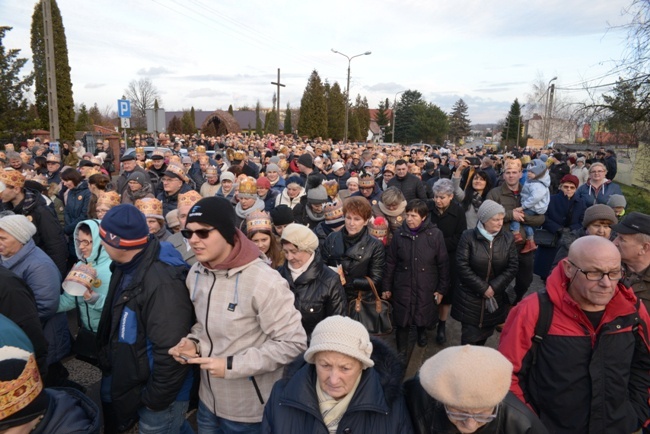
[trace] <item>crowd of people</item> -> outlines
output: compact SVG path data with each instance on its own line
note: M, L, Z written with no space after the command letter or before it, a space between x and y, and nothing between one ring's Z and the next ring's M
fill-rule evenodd
M650 294L650 216L628 208L616 178L616 156L612 150L578 153L523 149L503 155L482 149L347 143L269 135L262 137L233 134L212 138L201 135L172 137L161 134L153 151L145 151L146 137L132 137L133 151L98 141L95 152L86 152L81 142L63 143L59 154L35 139L0 153L0 304L0 403L0 432L93 432L118 433L137 425L140 433L193 433L186 414L195 409L199 433L516 433L634 433L650 425L650 341L648 337ZM390 304L395 347L349 317L362 301L375 305L375 293ZM101 412L69 376L63 360L71 354L101 369ZM441 350L423 364L416 378L404 379L410 342L426 347L432 331ZM462 324L459 343L446 336L449 315ZM536 273L545 283L545 290L526 296ZM484 346L493 334L501 332L498 351ZM75 311L79 330L69 330L68 311Z

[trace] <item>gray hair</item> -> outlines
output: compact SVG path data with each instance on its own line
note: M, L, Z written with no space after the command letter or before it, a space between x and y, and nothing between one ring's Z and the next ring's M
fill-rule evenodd
M432 188L434 194L450 195L454 195L454 187L453 183L450 179L442 178L435 182Z
M405 201L405 198L401 190L396 187L391 186L384 191L381 196L381 200L383 204L389 206L393 206L398 205Z
M20 153L19 153L15 151L10 151L6 153L6 156L7 160L15 159L19 159L22 160Z

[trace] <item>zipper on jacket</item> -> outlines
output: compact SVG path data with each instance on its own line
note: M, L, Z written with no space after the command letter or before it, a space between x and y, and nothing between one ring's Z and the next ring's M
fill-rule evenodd
M210 343L210 349L207 355L200 355L206 357L210 357L212 353L214 345L213 341L209 333L208 321L209 317L210 310L211 294L214 288L216 281L216 276L212 272L213 281L208 294L204 327L206 335ZM207 381L208 387L213 398L213 410L214 414L217 414L216 409L216 398L212 390L210 378L208 370L206 371ZM197 275L195 286L198 286L198 277L201 273L197 270L194 271ZM207 275L207 269L206 272Z
M258 398L261 404L262 405L266 404L265 403L262 395L258 385L254 376L249 377L249 378L252 382L256 392Z
M491 271L491 266L493 250L493 241L489 241L488 258L488 264L486 277L486 281L487 282L489 287L489 278ZM482 328L483 321L484 317L485 305L485 296L483 296L482 299L481 310L479 322L479 328Z

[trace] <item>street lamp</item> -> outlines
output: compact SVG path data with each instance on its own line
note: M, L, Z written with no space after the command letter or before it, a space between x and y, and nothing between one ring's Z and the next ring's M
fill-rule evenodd
M353 56L349 56L332 48L331 51L337 54L339 54L347 58L348 60L347 78L346 97L345 123L344 136L344 142L347 143L348 133L348 122L349 100L350 74L350 66L351 60L357 57L371 54L371 52L369 51L359 54Z
M554 89L554 84L550 84L554 81L557 80L558 76L554 76L548 83L546 92L547 96L544 121L543 128L543 140L544 146L546 146L550 133L550 118L552 111L552 104Z
M392 110L393 119L392 122L392 135L391 139L393 143L397 143L395 141L395 131L396 111L396 96L407 91L408 90L403 90L398 92L397 92L394 97L394 102Z
M525 104L520 106L520 114L518 118L518 124L517 135L516 146L519 147L519 143L521 128L520 130L521 118L522 118L521 111L526 106Z

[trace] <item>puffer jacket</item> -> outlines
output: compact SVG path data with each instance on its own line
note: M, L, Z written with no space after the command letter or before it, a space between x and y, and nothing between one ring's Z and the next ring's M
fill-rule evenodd
M192 189L188 183L184 183L179 190L175 193L170 195L165 192L160 193L157 198L159 200L163 203L163 216L166 216L171 210L177 209L178 203L178 195L186 193Z
M43 418L34 429L31 433L38 434L100 434L100 412L96 405L91 399L81 392L75 389L69 388L49 388L44 391L48 397L49 403L47 410L43 415Z
M72 296L65 292L60 295L58 308L57 312L63 312L78 308L82 324L85 328L93 332L97 332L102 312L108 291L112 273L110 267L112 261L107 252L101 244L101 239L99 235L99 220L92 219L83 221L78 224L74 234L75 241L78 239L79 227L84 224L90 228L93 240L93 246L92 251L89 257L78 262L77 265L83 264L87 264L93 267L97 271L98 286L91 289L97 294L97 298L87 301L84 300L83 296ZM81 252L75 242L77 257L82 258Z
M396 187L401 190L406 200L409 201L416 198L426 201L428 199L426 192L425 185L419 178L414 175L409 173L405 177L400 179L396 176L389 181L388 186L391 187Z
M548 207L550 200L550 196L549 189L551 180L549 174L545 173L540 179L529 179L524 185L521 191L521 205L526 210L531 210L537 214L544 214Z
M451 423L445 411L444 404L436 400L427 393L420 384L419 376L406 381L404 385L406 402L413 423L414 433L419 434L454 434L458 433L457 427ZM543 425L537 416L516 397L513 393L509 392L499 406L496 419L480 428L479 433L484 434L547 434L548 430Z
M616 194L622 195L622 191L619 185L607 179L599 188L595 188L588 179L586 184L581 185L576 191L575 195L583 199L587 207L587 208L595 204L607 204L608 201L611 195Z
M278 271L287 281L295 297L294 305L301 314L303 327L308 336L311 336L312 331L319 322L327 317L335 315L347 316L347 299L338 274L322 263L320 252L316 251L309 267L294 281L287 263L280 267Z
M365 277L370 277L379 292L381 291L386 262L385 257L385 248L381 241L371 236L365 227L358 241L346 250L344 239L348 231L344 228L337 232L330 233L325 242L321 254L325 265L332 267L342 266L346 282L344 286L348 300L356 298L359 291L371 291L370 286Z
M401 390L401 381L404 371L404 367L392 349L378 339L371 338L373 345L372 359L375 363L374 367L363 370L360 382L345 413L339 423L337 432L342 433L405 434L413 433L412 425ZM322 419L315 386L317 379L315 365L305 363L302 354L288 366L282 379L275 384L269 401L265 408L261 434L327 434L328 430Z
M439 292L444 295L448 289L450 279L449 270L449 261L442 232L427 219L414 236L405 222L395 234L391 243L387 250L386 261L386 271L383 281L383 292L392 291L391 303L393 307L393 317L397 326L406 327L411 325L422 326L431 326L437 317L437 307L434 300L433 292Z
M119 426L129 426L136 417L139 408L145 406L155 411L163 411L177 399L188 400L192 380L188 365L179 364L168 354L168 350L177 344L189 332L193 319L193 310L185 285L187 266L169 243L161 243L150 235L148 244L139 255L137 267L130 271L128 263L113 267L106 307L102 312L98 332L99 364L105 376L110 376L110 392L116 413L121 418L115 422ZM179 396L187 390L187 396Z
M515 278L518 268L518 257L513 235L504 226L491 243L476 228L466 230L461 237L457 250L457 267L459 284L457 289L452 307L452 317L460 322L484 328L496 326L505 320L507 313L508 298L505 291L510 282ZM495 293L494 297L499 309L492 313L487 312L484 295L490 285Z
M65 203L64 216L65 218L64 233L71 238L78 223L84 220L88 219L88 209L91 197L91 193L88 187L88 183L84 180L77 186L67 191L67 197Z
M288 196L288 192L286 186L276 198L275 205L276 207L280 205L285 205L289 206L293 210L300 202L302 197L305 196L306 192L304 188L302 188L299 194L293 199Z

